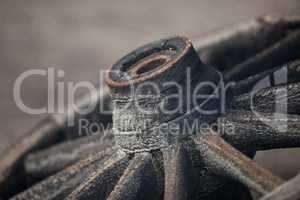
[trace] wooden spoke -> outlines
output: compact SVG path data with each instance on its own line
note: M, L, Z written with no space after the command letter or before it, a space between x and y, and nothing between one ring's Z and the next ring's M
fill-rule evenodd
M189 199L189 184L193 184L189 178L191 173L190 167L191 163L188 156L187 152L184 147L180 144L174 146L167 149L163 150L164 165L165 171L165 187L164 200L184 200Z
M292 83L290 84L277 86L263 89L253 93L244 94L239 96L234 97L231 103L232 109L239 110L250 110L258 112L273 113L279 113L300 114L300 83Z
M0 197L7 197L15 194L24 188L26 184L25 178L25 173L23 169L22 162L23 158L29 153L36 150L50 146L58 141L62 138L62 135L57 131L59 127L58 128L57 124L49 119L45 119L45 120L38 124L38 126L33 129L18 142L1 155L3 156L0 159Z
M242 183L256 191L261 194L264 195L273 190L280 185L283 181L268 171L264 169L259 166L254 162L227 143L223 139L219 137L215 134L210 134L204 135L200 137L195 137L194 141L195 141L197 147L201 153L203 160L208 167L214 172L219 175L229 177Z
M91 173L90 173L86 179L81 180L82 183L65 199L70 200L87 200L85 199L93 200L106 199L117 183L119 179L128 165L129 159L127 155L123 151L118 151L117 153L105 162Z
M240 23L224 30L218 31L215 33L211 33L207 35L202 35L192 38L193 43L197 50L202 60L221 70L228 70L237 65L261 52L285 37L288 32L294 31L300 28L300 19L296 16L285 16L268 15L252 20Z
M78 139L59 144L47 149L29 154L26 158L24 162L26 174L36 178L43 178L56 173L60 171L66 167L91 154L95 152L100 152L108 148L113 146L113 142L112 138L104 138L102 133L96 135L83 137Z
M262 113L255 113L248 111L229 111L225 116L219 119L219 126L222 137L231 144L237 148L241 150L255 151L258 150L265 150L277 148L283 148L300 147L300 115L277 115Z
M158 199L159 195L158 191L157 178L154 165L153 164L152 157L150 153L142 153L135 156L115 187L111 194L109 195L108 200L134 200L138 199L149 200Z
M104 165L104 161L114 153L118 150L114 147L101 152L93 154L60 172L54 175L35 185L29 189L23 192L12 198L12 200L48 200L63 199L79 185L84 179L88 174L95 170Z
M259 89L277 86L285 84L297 83L300 82L300 71L298 70L300 66L300 61L298 60L274 68L255 75L249 77L243 80L236 82L231 89L234 96L239 96L234 98L235 101L232 106L239 106L239 102L241 101L245 101L247 99L247 95L241 95L247 93L254 92ZM241 110L242 109L246 109L244 108L240 106ZM286 85L286 89L289 90L289 89ZM248 107L249 109L249 104L246 108ZM259 88L255 87L259 86ZM266 89L269 90L271 89ZM236 103L237 105L234 104Z
M251 58L247 59L247 60L231 69L224 74L224 79L227 81L237 81L242 80L250 76L281 65L296 59L299 58L300 54L298 50L300 47L300 31L295 31L280 41L274 44L273 45L257 55Z

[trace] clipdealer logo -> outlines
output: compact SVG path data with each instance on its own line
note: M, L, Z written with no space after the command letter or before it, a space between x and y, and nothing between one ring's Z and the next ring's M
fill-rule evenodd
M32 69L24 72L19 75L16 80L13 88L14 100L19 109L26 113L35 115L44 114L61 114L69 117L67 120L70 126L74 125L74 115L70 114L70 112L78 113L84 115L94 112L96 108L98 113L111 114L111 109L107 109L103 102L97 103L93 103L93 99L96 99L104 93L103 88L95 86L94 84L88 81L80 81L76 82L70 81L66 82L61 80L65 77L65 71L53 68L46 69ZM202 109L202 106L211 99L218 99L220 103L219 107L219 111L224 114L226 109L226 93L232 84L233 83L224 83L221 76L221 80L218 85L208 82L201 82L195 87L195 91L189 94L184 94L184 91L190 91L190 88L182 88L177 82L169 82L165 83L165 87L175 87L178 93L167 96L165 98L162 102L167 101L173 101L174 99L178 102L178 106L172 110L160 109L166 114L171 114L174 112L185 112L184 106L190 106L188 105L182 105L186 102L197 102L199 98L204 99L202 104L197 109L201 114L206 115L214 114L217 110L208 110ZM288 126L287 121L287 98L286 98L288 90L284 88L275 94L275 111L272 116L267 118L259 112L256 109L255 103L253 101L257 92L270 85L266 84L269 78L268 76L257 83L250 93L251 97L251 110L262 122L275 129L281 131L286 131ZM48 101L47 106L40 108L32 108L25 104L21 95L22 86L25 81L34 76L40 76L46 78L48 90ZM287 83L287 68L283 68L273 73L273 77L275 84ZM143 87L151 87L159 95L161 91L153 82L146 82L145 85L140 85L132 91L133 98L139 95L139 89L143 91ZM76 95L80 88L87 90L87 96L89 96L89 101L85 101L84 107L77 102ZM203 87L208 87L212 89L213 93L209 95L200 95L196 92ZM99 70L99 83L104 83L104 78L107 72L106 70ZM189 86L190 71L187 69L187 87ZM140 113L148 112L137 104ZM129 105L122 107L125 109L133 103L128 101ZM88 127L86 121L84 121L84 128Z
M102 88L96 86L92 83L88 81L77 81L79 82L69 81L67 82L62 80L65 76L65 71L59 69L51 68L46 69L32 69L24 72L19 75L15 81L13 91L14 100L18 108L22 111L26 113L34 115L47 114L65 114L71 112L75 112L81 114L88 114L95 110L97 106L100 106L98 110L105 113L109 113L112 111L106 109L101 103L98 105L93 102L98 96L104 94ZM45 78L47 85L47 106L39 108L33 108L25 104L21 94L22 92L22 86L24 82L35 76L37 76ZM89 100L84 102L84 105L81 104L77 97L80 89L87 90L85 97L88 96ZM105 71L100 71L100 80L103 80L103 78ZM74 122L73 119L68 119L68 123L72 126Z

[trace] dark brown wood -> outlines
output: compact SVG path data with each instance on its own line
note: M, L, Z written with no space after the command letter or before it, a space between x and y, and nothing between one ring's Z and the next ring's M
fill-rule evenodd
M258 91L254 91L241 95L234 97L231 103L231 108L235 110L243 110L267 113L271 113L296 114L300 114L300 82L296 82L298 83L282 84L272 87L268 87L261 89Z
M171 100L161 102L148 87L144 88L138 99L142 106L150 111L147 115L143 115L132 108L120 111L124 102L133 100L127 90L130 84L138 85L147 81L153 81L161 87L168 81L174 81L185 87L188 83L183 75L188 67L192 67L191 75L192 91L198 83L208 81L218 84L222 78L217 70L207 64L218 63L215 65L225 73L226 81L237 80L252 77L238 84L245 90L252 87L263 77L279 67L277 66L298 57L300 18L275 18L268 16L250 22L228 32L224 32L204 45L199 54L206 61L202 63L188 38L176 37L158 41L142 47L120 60L113 68L108 79L115 103L114 129L120 149L110 148L111 144L103 147L102 143L81 139L75 142L65 143L43 151L30 153L41 148L40 143L45 138L42 134L47 133L46 140L58 129L66 131L71 138L78 137L78 123L73 127L65 127L65 116L52 119L51 124L56 126L46 128L50 123L42 124L40 132L29 137L24 146L15 145L17 150L3 159L6 167L0 168L0 177L4 180L13 180L5 173L12 174L19 171L8 166L21 166L25 163L28 174L35 176L41 174L47 176L58 171L85 156L89 158L79 162L33 186L12 199L22 199L50 200L59 199L108 199L112 200L157 199L175 200L196 199L214 200L219 199L251 199L247 186L263 195L274 192L284 186L282 180L256 164L232 146L250 154L256 150L265 148L286 147L299 144L298 124L298 116L288 116L288 134L277 132L256 119L246 111L234 113L231 109L224 117L222 128L233 122L239 129L230 135L227 131L208 135L204 133L200 137L190 138L196 131L185 132L180 131L180 136L167 131L155 132L163 124L175 123L181 129L182 122L186 119L193 124L194 120L210 123L216 120L219 115L209 116L198 112L191 102L183 102L183 104L193 105L192 111L186 110L173 114L166 114L155 110L159 104L173 109L179 102ZM270 88L257 99L257 107L262 104L261 111L274 111L271 97L282 88ZM105 116L93 111L89 116L73 113L75 121L82 118L97 122L104 118L110 119L111 115ZM281 99L290 101L294 112L298 102L298 85L292 85L292 93ZM238 97L234 99L231 106L243 110L247 109L243 101L248 100L247 95L242 99ZM208 108L217 108L219 101L209 101ZM212 89L204 88L199 94L212 94ZM162 96L173 94L175 90L167 88ZM133 126L117 126L135 121ZM270 80L272 87L276 82L272 76ZM98 154L104 147L106 151ZM99 104L96 97L93 102ZM13 179L14 184L21 183ZM224 142L221 136L229 143ZM70 158L76 154L75 159ZM199 100L199 104L204 102ZM60 157L64 162L60 162ZM25 180L23 176L18 176Z
M143 153L135 155L135 156L126 170L107 199L108 200L152 200L159 199L160 194L158 185L157 180L157 175L154 164L152 159L152 155L149 153Z
M299 16L285 16L270 14L264 16L237 24L234 25L229 28L227 27L223 30L216 31L207 35L202 35L192 38L193 43L203 61L223 71L229 70L235 66L255 56L279 41L286 37L288 33L300 29L300 20Z
M165 173L165 183L164 200L185 200L190 199L191 193L189 185L193 184L191 179L189 179L192 173L190 159L185 149L182 144L178 144L163 150L164 165Z
M42 179L46 177L54 174L73 164L79 160L86 157L91 154L103 151L108 148L112 147L114 144L111 133L107 132L80 138L55 145L50 148L43 150L31 153L25 158L24 163L25 170L27 175L38 179ZM110 134L110 136L104 135L105 134Z
M111 192L126 168L127 168L129 160L128 156L123 152L119 151L108 159L100 166L88 175L85 179L81 180L82 183L65 199L68 200L87 200L85 199L93 200L106 199Z
M252 58L250 58L242 63L236 66L224 73L224 79L227 81L237 81L242 80L250 76L276 67L284 64L293 60L295 60L300 57L300 54L298 50L300 47L300 31L296 31L289 34L288 36L277 43L274 44L270 47L266 49Z
M1 155L0 162L0 196L6 198L19 192L27 186L26 178L26 174L22 163L25 156L32 151L48 147L57 142L61 140L64 136L59 131L59 126L52 120L47 118L41 122L32 130L27 133L23 138L10 148Z
M92 173L100 167L104 165L104 161L108 159L110 156L116 152L116 147L111 147L113 148L109 148L102 152L98 152L90 155L86 158L81 160L75 164L58 173L54 175L49 177L41 182L33 186L27 190L19 194L12 198L12 200L54 200L63 199L71 193L77 186L81 184L84 179L91 173Z
M208 167L217 174L222 176L226 176L233 179L245 184L246 185L262 195L264 195L273 190L283 183L283 182L279 177L275 176L270 172L262 168L253 161L224 141L223 139L216 135L211 134L207 134L200 137L195 137L194 140L198 148L202 155L203 160Z
M232 145L240 150L248 151L252 151L265 150L279 148L287 148L300 147L300 116L287 114L288 115L275 115L272 113L254 113L250 111L242 111L230 110L225 116L219 119L219 131L222 137L228 142Z

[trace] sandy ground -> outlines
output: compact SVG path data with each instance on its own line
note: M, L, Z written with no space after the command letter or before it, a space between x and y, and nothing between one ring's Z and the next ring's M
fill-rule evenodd
M216 1L212 0L178 1L171 0L165 1L154 0L150 1L137 0L133 1L75 0L64 1L60 0L43 1L37 0L0 0L0 106L1 114L0 127L0 151L4 149L45 115L30 115L23 112L14 104L13 89L15 80L21 73L29 69L45 69L49 67L54 67L65 71L64 81L96 80L98 76L98 70L106 68L111 65L119 58L138 46L147 42L167 36L177 34L191 36L202 34L240 21L271 12L289 13L300 11L300 2L296 0L243 0ZM276 173L286 177L292 176L300 170L300 152L293 150L288 151L284 150L259 154L256 159L265 166L271 169ZM45 78L33 77L25 81L22 90L22 97L27 105L37 108L47 105L47 85Z

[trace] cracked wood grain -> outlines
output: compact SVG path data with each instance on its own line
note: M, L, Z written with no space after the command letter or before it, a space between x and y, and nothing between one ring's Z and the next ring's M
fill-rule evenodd
M84 179L81 180L81 184L73 190L71 194L67 196L66 200L83 200L87 199L92 200L106 199L107 198L117 182L122 175L124 171L128 166L129 158L124 152L119 151L105 161L101 166L99 166Z
M102 133L81 138L56 145L55 145L50 148L32 153L27 156L24 161L24 165L26 173L29 176L37 178L43 178L51 175L56 173L60 171L81 159L87 156L96 152L100 152L104 150L113 146L114 144L112 136L104 138L105 137Z
M104 161L108 159L110 156L116 152L116 147L112 147L102 152L98 152L94 154L90 155L86 158L81 160L73 165L58 173L52 176L33 186L27 190L10 199L13 200L56 200L63 199L71 193L77 186L81 184L85 177L92 173L100 167L104 165Z
M270 192L282 184L283 182L279 177L275 176L270 172L264 169L258 165L253 161L235 149L218 136L210 134L208 134L201 137L195 137L194 140L198 148L201 153L203 160L208 167L217 174L222 176L226 176L233 179L238 181L246 185L262 195L264 195Z
M135 157L131 160L129 165L109 196L106 200L135 200L139 199L144 200L152 200L159 199L160 194L157 182L157 177L154 164L152 159L152 155L149 153L139 153L134 156Z

